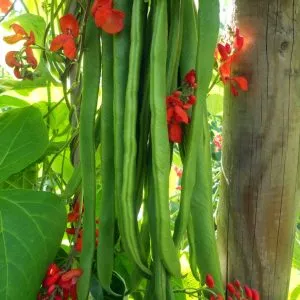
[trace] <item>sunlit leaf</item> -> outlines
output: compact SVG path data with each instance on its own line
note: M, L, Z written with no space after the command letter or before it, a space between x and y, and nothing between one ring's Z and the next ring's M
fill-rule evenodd
M0 191L0 294L0 299L14 299L31 300L36 298L39 288L47 267L53 260L58 249L63 235L66 222L66 214L63 201L53 194L44 192L39 192L27 190L11 190L9 191Z
M37 108L30 106L29 107L14 109L0 115L0 138L1 142L0 145L0 183L11 175L20 171L43 155L48 145L48 133L40 112Z

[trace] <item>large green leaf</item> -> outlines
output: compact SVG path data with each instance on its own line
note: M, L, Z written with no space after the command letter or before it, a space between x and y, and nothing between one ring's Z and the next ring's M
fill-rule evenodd
M14 109L0 115L0 183L11 175L20 171L30 164L37 160L45 151L48 145L48 133L40 111L36 108L29 106L29 107Z
M24 100L20 98L14 97L10 95L1 94L0 97L0 108L3 107L24 107L29 105L29 103Z
M66 213L63 201L55 195L50 193L27 190L12 190L0 191L0 295L0 299L15 300L15 299L30 300L36 299L37 294L46 269L55 257L63 235L66 222Z

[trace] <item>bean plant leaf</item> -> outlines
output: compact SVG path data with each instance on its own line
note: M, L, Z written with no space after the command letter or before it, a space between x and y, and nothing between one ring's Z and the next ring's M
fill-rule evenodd
M55 195L51 193L18 189L20 190L0 190L0 293L0 299L16 299L29 300L36 299L36 297L48 265L52 262L60 245L61 239L63 235L66 222L66 213L63 201Z
M0 183L11 175L20 171L41 157L48 145L48 133L40 111L36 108L29 106L29 107L14 109L0 115Z

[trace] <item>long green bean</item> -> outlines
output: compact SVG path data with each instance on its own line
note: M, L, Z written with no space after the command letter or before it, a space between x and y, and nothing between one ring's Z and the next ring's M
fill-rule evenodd
M85 49L83 65L83 80L82 99L80 115L80 126L79 139L83 194L85 209L83 223L84 223L83 246L80 258L80 266L83 272L78 283L78 296L79 300L84 300L88 297L91 275L91 270L95 246L95 213L96 191L95 153L95 146L94 129L100 77L100 43L99 30L95 27L93 19L89 17L87 22L85 38Z

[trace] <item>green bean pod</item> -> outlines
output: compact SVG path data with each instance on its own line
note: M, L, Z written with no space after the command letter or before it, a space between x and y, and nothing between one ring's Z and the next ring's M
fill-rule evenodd
M136 186L136 214L138 215L142 202L144 185L146 174L147 162L148 142L150 134L150 115L149 92L149 66L150 52L152 29L153 10L148 2L146 12L146 14L144 17L147 21L144 32L144 42L142 62L141 69L140 79L141 84L139 94L140 104L139 102L138 120L137 137L138 141L137 156L136 177L137 181Z
M192 226L195 233L194 238L194 248L198 269L201 275L202 285L205 281L205 276L210 273L213 277L215 282L215 286L214 290L223 295L223 288L221 276L220 265L215 235L212 201L212 181L211 164L210 139L208 125L206 117L207 113L205 103L203 103L203 127L202 133L200 136L202 143L199 144L198 156L197 158L196 183L193 191L193 195L191 204Z
M123 176L122 181L123 181L121 198L119 204L119 227L121 235L122 243L126 251L131 257L144 274L150 275L151 273L142 260L138 234L138 228L134 197L135 195L136 173L136 154L137 150L136 139L136 127L139 83L137 79L139 78L140 70L143 38L142 33L144 10L144 2L139 0L134 0L133 3L131 30L131 42L129 62L129 68L126 92L124 119L124 157Z
M76 166L75 166L72 174L65 188L65 190L62 194L61 197L64 199L68 199L72 197L79 189L81 184L82 177L81 170L81 165L80 163Z
M114 131L114 161L115 183L115 188L116 210L117 218L119 218L120 210L119 206L121 197L122 189L123 168L124 150L124 113L125 107L126 87L128 75L130 40L130 30L131 18L132 0L114 0L114 8L123 11L125 14L125 22L123 30L119 33L113 36L113 87L114 91L113 98Z
M218 293L223 294L223 288L221 278L220 266L217 249L214 226L212 202L212 178L209 127L207 117L206 101L208 89L212 75L214 60L214 53L218 36L219 24L219 0L201 1L198 16L198 40L196 70L198 78L199 86L196 92L197 100L195 111L195 117L202 121L199 125L196 140L201 142L197 144L197 154L196 164L196 183L194 187L191 203L192 207L191 211L193 226L195 233L195 245L198 268L200 272L202 282L204 282L205 277L208 273L212 275L215 281L215 289Z
M102 32L102 95L100 127L100 133L102 141L101 148L101 170L102 190L100 203L99 224L99 230L100 234L98 239L97 256L97 272L100 283L103 289L115 296L119 296L112 291L110 286L113 273L114 259L114 239L115 217L115 200L113 191L115 182L114 177L114 172L110 171L114 168L114 143L112 138L113 134L113 103L111 100L113 93L113 40L111 35Z
M85 35L84 46L85 51L83 61L83 79L82 98L80 116L80 126L79 139L82 180L82 184L84 203L85 208L83 222L84 229L83 240L83 246L80 258L80 268L84 271L78 282L78 299L83 300L87 299L90 285L92 261L93 261L95 245L95 213L96 191L95 153L95 140L94 133L95 119L98 96L100 77L100 40L99 31L96 27L93 18L89 17L87 23Z
M155 190L153 171L150 164L147 172L148 190L149 191L147 207L149 216L150 234L151 238L152 258L151 270L153 270L153 275L150 281L150 286L152 290L149 295L149 299L154 299L167 300L167 276L165 268L161 260L160 255L160 251L159 246L161 241L158 238L157 232L159 228L158 216L156 214L156 210L155 208L157 204L155 200L156 195ZM152 163L152 157L150 153L150 163Z
M197 35L197 23L195 5L194 0L184 0L182 4L183 6L183 37L181 53L180 60L180 76L182 80L187 72L188 73L191 69L195 69L196 65L197 45L198 36Z
M193 225L192 221L192 217L190 217L190 218L187 230L188 235L189 251L189 260L190 268L194 277L197 281L200 281L200 278L197 266L196 246L195 243L195 234Z
M179 0L172 0L170 9L171 13L170 25L168 46L167 73L167 91L169 95L173 90L175 90L177 86L178 70L181 50L182 46L183 24L183 1Z
M196 91L197 101L192 113L192 119L187 142L187 150L184 162L184 170L182 180L182 185L183 189L181 195L180 210L175 224L174 237L175 244L179 247L183 236L187 228L188 222L190 215L192 194L195 183L196 166L195 162L197 158L197 150L199 146L199 137L201 133L203 125L203 104L206 98L209 85L211 79L214 60L214 52L217 40L219 27L219 4L218 0L209 0L200 2L201 6L198 15L198 39L196 67L197 81L201 83Z
M169 273L175 276L180 276L180 265L175 246L170 236L171 230L170 226L169 203L169 176L170 162L169 145L167 127L165 98L166 96L166 72L167 50L167 0L154 0L155 9L154 13L153 32L150 59L150 96L151 126L152 162L155 196L155 205L156 223L157 227L155 232L159 250L159 255L163 264Z

